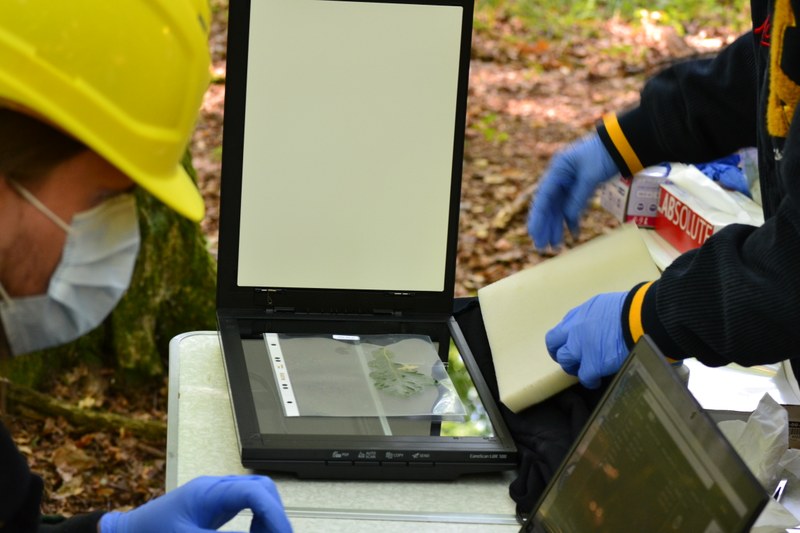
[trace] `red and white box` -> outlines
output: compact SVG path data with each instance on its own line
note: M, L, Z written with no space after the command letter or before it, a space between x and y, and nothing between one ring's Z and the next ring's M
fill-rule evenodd
M670 183L665 183L660 186L660 197L658 205L658 212L655 222L655 231L674 247L682 253L701 246L720 226L711 221L711 208L698 198Z
M669 181L661 185L657 216L655 222L655 231L681 253L701 246L710 236L731 223L742 223L757 226L763 223L761 208L750 199L738 192L724 190L697 171L698 177L693 176L694 166L679 176L671 176ZM679 178L680 185L671 181Z

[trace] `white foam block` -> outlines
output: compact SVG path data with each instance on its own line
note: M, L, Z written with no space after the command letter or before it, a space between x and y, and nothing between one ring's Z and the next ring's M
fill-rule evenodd
M557 324L568 311L599 293L630 290L637 283L656 279L660 275L637 228L632 224L625 224L611 232L565 252L553 258L480 289L478 294L497 377L500 399L508 408L515 412L542 401L577 382L576 378L567 374L551 359L544 342L546 332Z

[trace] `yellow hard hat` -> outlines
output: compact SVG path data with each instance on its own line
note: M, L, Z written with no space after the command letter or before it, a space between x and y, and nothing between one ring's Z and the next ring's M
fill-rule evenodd
M174 210L198 222L204 215L203 200L196 186L179 164L190 138L205 91L210 81L208 38L210 15L207 0L3 0L0 22L0 99L41 116L80 140Z

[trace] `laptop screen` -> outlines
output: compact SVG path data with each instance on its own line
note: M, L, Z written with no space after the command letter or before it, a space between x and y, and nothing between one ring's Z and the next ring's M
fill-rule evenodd
M680 531L730 532L746 530L766 503L767 494L737 454L645 336L636 346L543 495L533 514L524 527L526 531Z

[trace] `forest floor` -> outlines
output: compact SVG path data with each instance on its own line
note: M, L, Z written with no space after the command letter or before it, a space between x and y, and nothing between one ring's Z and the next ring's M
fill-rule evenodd
M544 37L517 18L496 13L477 14L471 64L466 147L464 160L456 296L471 295L479 288L545 259L536 253L524 227L530 199L553 153L592 129L603 112L623 109L636 103L643 81L658 69L683 58L712 53L734 38L735 32L728 28L689 31L682 36L649 13L633 23L613 19L596 21L591 31L557 39ZM7 424L14 428L16 442L34 468L45 479L46 493L43 509L47 513L72 514L99 508L122 508L134 506L164 492L165 441L141 439L124 432L80 431L59 418L44 417L32 412L18 411L6 415ZM212 253L216 254L225 70L226 12L217 9L211 37L214 82L207 93L191 150L208 211L203 225ZM45 393L75 404L118 412L139 418L166 420L166 379L139 388L134 396L114 382L113 371L79 368L55 380ZM600 207L591 207L586 214L578 242L584 242L617 225Z

